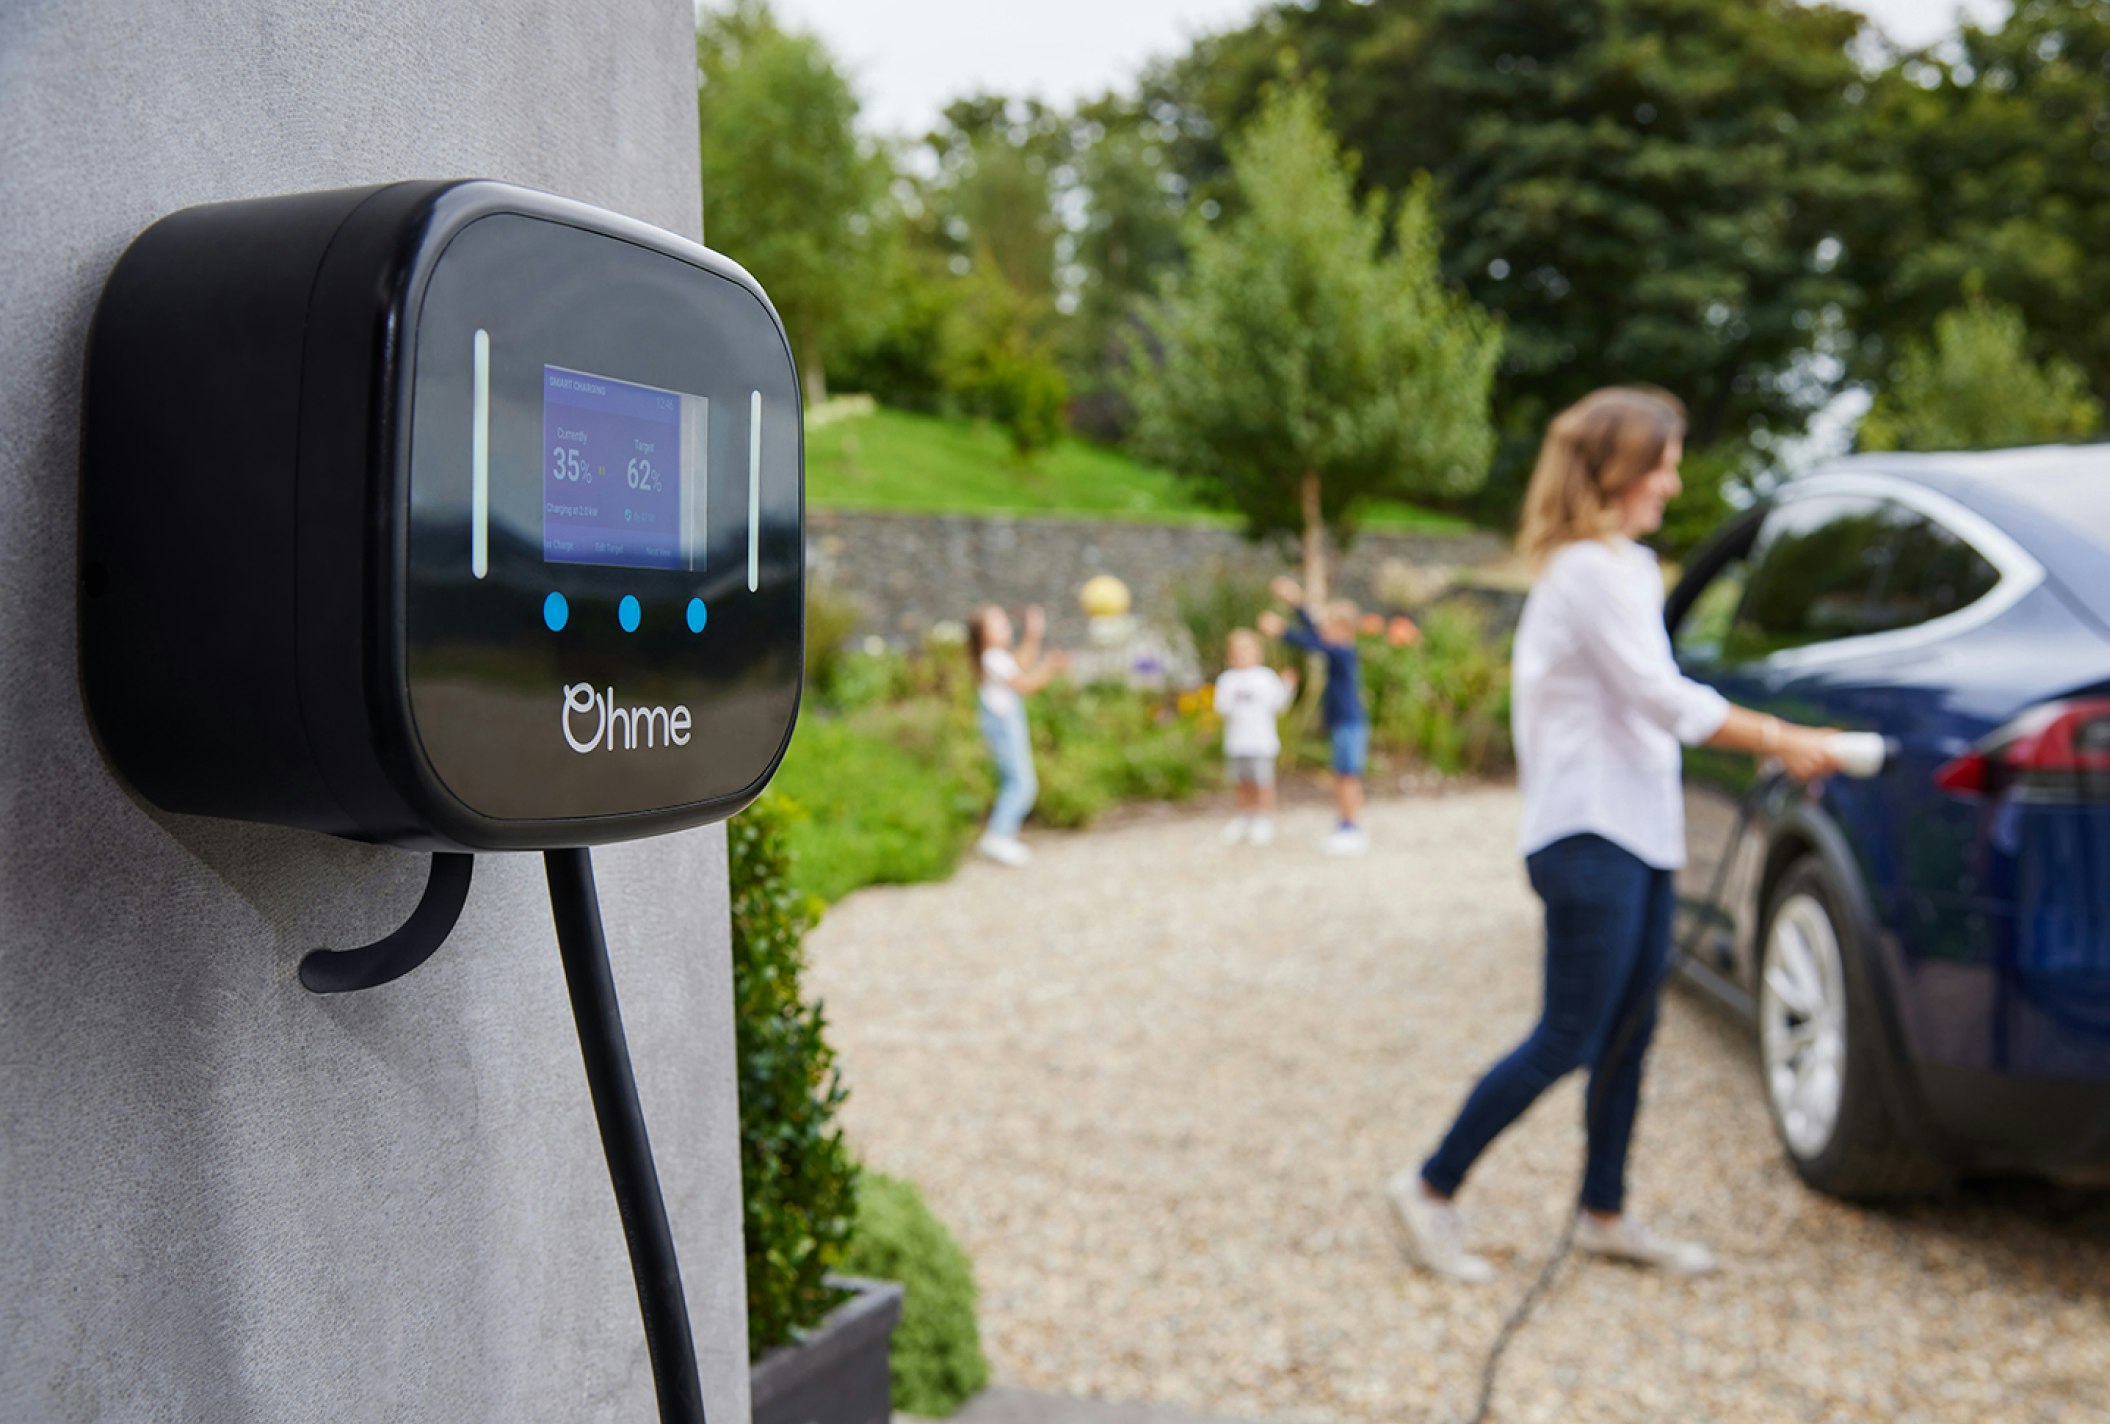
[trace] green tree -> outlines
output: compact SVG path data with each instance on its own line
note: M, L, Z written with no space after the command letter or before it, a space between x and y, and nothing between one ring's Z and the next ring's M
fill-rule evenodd
M1070 410L1079 433L1102 440L1119 440L1131 432L1133 413L1121 391L1126 358L1126 335L1134 329L1137 314L1164 276L1183 261L1182 221L1187 205L1187 184L1173 165L1167 120L1177 113L1161 103L1156 113L1133 98L1111 94L1079 106L1071 126L1072 159L1059 171L1070 183L1060 195L1077 215L1069 237L1076 307L1065 335L1066 358L1078 392Z
M2057 356L2038 363L2029 356L2029 332L2020 311L1976 297L1936 319L1932 342L1907 341L1893 381L1879 393L1856 435L1861 448L1871 450L1973 450L2053 442L2087 437L2101 429L2103 408L2090 394L2081 369Z
M955 101L945 109L942 124L925 140L938 168L922 192L927 240L949 257L954 273L991 268L1032 304L1052 309L1056 294L1057 245L1061 229L1055 210L1055 172L1067 155L1067 132L1063 117L1039 102L982 94Z
M2103 0L2020 0L2002 26L1963 25L1953 42L1903 55L1858 92L1860 150L1872 176L1873 198L1843 210L1844 273L1868 295L1855 324L1861 338L1855 375L1880 382L1909 340L1923 338L1974 275L1988 299L2016 307L2027 324L2033 355L2062 357L2083 371L2099 401L2110 397L2110 210L2110 4Z
M826 399L826 360L856 312L855 301L872 286L890 231L885 205L890 170L883 156L860 142L855 131L857 99L818 37L781 27L765 0L737 0L731 9L704 14L698 30L699 117L706 240L750 270L771 294L791 336L808 400Z
M1692 408L1695 451L1794 434L1837 387L1835 355L1857 291L1837 270L1836 219L1878 180L1854 151L1854 113L1845 96L1861 76L1848 47L1864 22L1855 12L1796 0L1435 0L1385 5L1313 0L1275 5L1244 29L1213 39L1150 83L1186 112L1179 163L1198 192L1236 201L1216 176L1222 135L1251 113L1284 60L1325 78L1344 144L1361 155L1363 188L1401 190L1419 170L1434 175L1447 277L1505 320L1506 344L1494 402L1504 450L1478 511L1491 520L1512 516L1547 418L1598 385L1647 380L1680 393Z
M1382 200L1355 201L1352 162L1339 151L1312 93L1291 89L1275 95L1228 151L1244 210L1222 226L1190 228L1186 278L1148 315L1131 385L1140 439L1214 501L1243 515L1250 533L1297 532L1302 542L1305 587L1314 600L1325 597L1325 532L1352 531L1359 506L1381 496L1463 496L1483 479L1492 443L1487 394L1502 342L1495 323L1443 284L1428 190L1417 184L1400 205L1388 253Z
M1022 462L1051 445L1062 435L1067 386L1052 345L1037 333L1033 305L987 265L955 281L955 300L943 327L940 373L947 393L967 412L1001 426Z

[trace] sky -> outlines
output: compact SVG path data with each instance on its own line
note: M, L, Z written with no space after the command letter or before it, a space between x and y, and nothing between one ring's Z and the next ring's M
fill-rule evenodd
M1065 0L1061 3L1022 4L1015 0L772 0L781 18L820 34L851 75L864 106L864 125L869 131L914 137L928 130L950 100L976 90L1040 98L1061 105L1127 85L1151 60L1179 53L1194 36L1239 25L1258 10L1258 0ZM1984 20L2005 14L2007 0L1849 0L1902 43L1923 44L1947 32L1959 5Z

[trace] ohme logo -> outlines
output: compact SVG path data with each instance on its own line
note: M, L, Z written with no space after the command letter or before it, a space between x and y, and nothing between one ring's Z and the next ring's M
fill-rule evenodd
M612 687L600 690L584 682L563 688L562 728L566 742L576 752L584 754L603 748L610 751L659 746L686 746L691 739L691 715L687 706L625 708L618 705Z

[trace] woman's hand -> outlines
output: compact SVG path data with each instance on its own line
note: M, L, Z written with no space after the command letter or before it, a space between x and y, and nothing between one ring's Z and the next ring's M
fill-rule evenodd
M1297 581L1285 575L1276 577L1271 580L1269 587L1274 596L1292 607L1302 606L1305 596Z
M1027 607L1024 612L1023 627L1026 638L1040 639L1045 633L1046 619L1043 607L1037 604Z
M1788 775L1799 781L1812 782L1841 771L1843 765L1831 747L1837 729L1822 729L1781 723L1778 741L1770 753L1777 758Z
M1260 612L1256 619L1256 628L1264 635L1271 638L1280 638L1286 629L1286 622L1280 614L1272 610Z

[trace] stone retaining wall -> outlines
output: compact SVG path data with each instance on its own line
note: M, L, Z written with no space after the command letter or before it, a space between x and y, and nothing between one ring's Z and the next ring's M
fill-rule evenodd
M1025 519L808 510L807 553L812 577L855 600L864 613L860 632L900 641L918 639L935 621L962 618L975 604L994 601L1014 609L1036 601L1047 607L1053 641L1070 645L1082 640L1086 627L1076 596L1087 578L1111 573L1129 584L1139 619L1166 627L1176 622L1175 597L1181 583L1226 574L1258 585L1274 574L1297 572L1293 547L1251 543L1232 530L1204 525L1171 525L1065 518ZM1337 591L1368 605L1413 603L1398 594L1422 571L1478 565L1502 558L1506 544L1496 536L1477 532L1458 535L1367 533L1333 563Z

